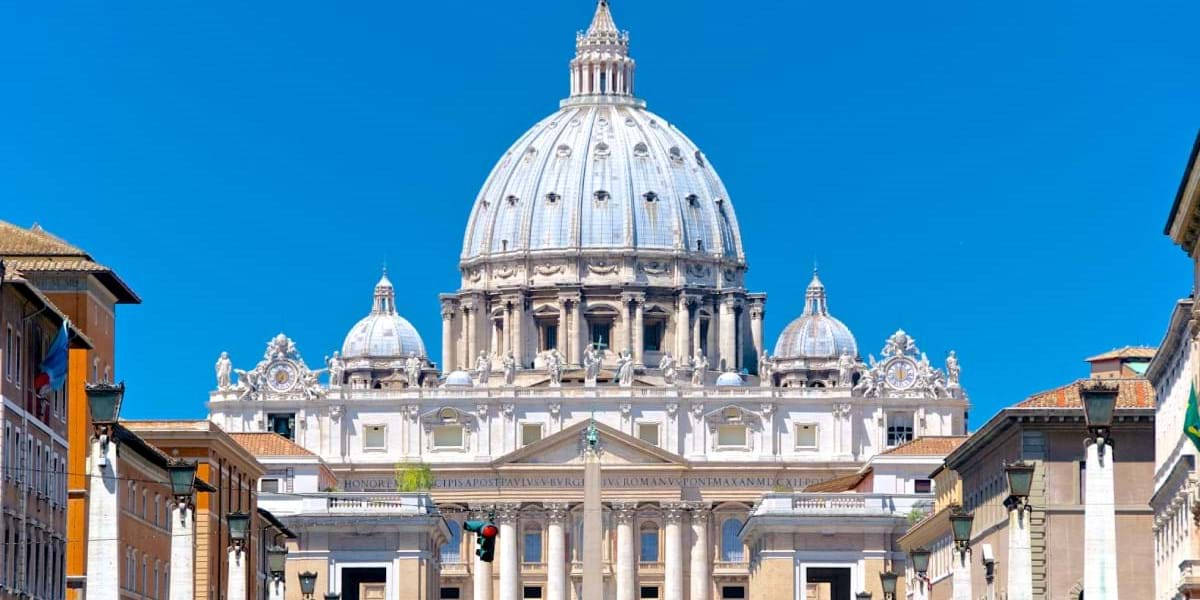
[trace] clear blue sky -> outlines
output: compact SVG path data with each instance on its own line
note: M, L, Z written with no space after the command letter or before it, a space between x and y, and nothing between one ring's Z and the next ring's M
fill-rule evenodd
M1173 302L1190 291L1189 263L1161 232L1197 126L1200 4L1191 1L1128 3L1106 2L826 2L682 0L613 0L618 25L631 31L640 95L704 149L733 195L751 268L750 287L768 292L768 340L799 313L813 259L819 260L833 313L853 328L864 356L901 326L939 363L949 349L958 349L977 427L999 407L1086 374L1085 356L1125 344L1158 344ZM0 218L27 226L36 220L118 270L146 301L120 310L118 373L129 384L128 417L201 417L219 351L228 350L239 368L254 364L271 336L285 330L314 367L369 308L371 288L385 259L401 292L399 309L419 328L435 359L440 356L438 293L455 290L462 231L478 188L501 152L564 96L575 31L588 25L592 0L425 2L0 2Z

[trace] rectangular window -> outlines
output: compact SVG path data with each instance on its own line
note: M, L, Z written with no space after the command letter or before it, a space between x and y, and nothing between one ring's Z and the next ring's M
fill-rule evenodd
M542 593L542 588L539 586L523 586L523 591L522 598L528 600L539 600L543 598Z
M268 430L278 434L290 440L294 440L295 417L294 413L273 413L268 415Z
M1086 503L1086 476L1087 474L1086 469L1087 465L1086 461L1079 461L1079 472L1078 503L1082 505Z
M659 561L659 541L658 528L653 529L647 529L642 531L640 537L640 551L639 562L655 563Z
M611 323L607 322L590 323L590 343L595 347L601 349L606 349L610 348L611 342L610 333L611 335Z
M913 440L913 417L912 413L890 413L887 418L887 447L896 446Z
M544 351L556 349L557 347L558 325L551 323L545 323L540 328L540 349Z
M523 562L528 563L542 563L542 536L540 531L528 531L524 533L523 544Z
M659 593L659 588L656 586L641 586L639 597L643 600L657 600L660 598Z
M656 423L638 423L637 436L641 441L657 446L660 444L659 431L659 425Z
M798 449L813 450L818 448L818 425L811 423L796 424L796 430L795 447Z
M15 368L14 375L16 387L21 387L23 380L22 353L23 355L22 337L19 332L16 336L16 347L14 353L14 358Z
M730 447L743 448L747 446L747 428L743 425L735 425L722 425L718 426L717 431L718 436L717 443L718 447Z
M537 423L525 423L521 425L521 445L524 446L534 443L542 439L542 425Z
M259 491L262 493L279 493L279 479L269 479L265 478L260 480L260 487Z
M659 321L644 323L643 330L643 346L645 351L660 351L662 346L662 341L665 327L663 322Z
M919 494L932 492L932 481L929 479L916 479L914 482L914 492Z
M702 319L700 323L699 341L700 353L706 355L708 354L708 343L709 323L709 319Z
M363 446L365 450L375 450L379 451L386 450L386 426L382 425L369 425L364 428Z
M440 587L440 600L461 600L461 589L457 587Z
M6 329L5 369L5 376L7 380L11 381L13 377L15 349L15 342L13 330L10 324Z
M746 597L744 586L722 586L721 591L722 600L741 600Z
M433 445L437 448L461 448L463 445L463 428L458 425L445 425L433 427Z

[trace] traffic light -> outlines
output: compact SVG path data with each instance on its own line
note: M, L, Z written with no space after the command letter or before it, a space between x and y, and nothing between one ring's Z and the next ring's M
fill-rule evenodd
M495 554L495 540L499 533L498 527L490 521L476 520L468 520L463 523L463 529L476 534L476 540L477 546L476 555L484 562L492 562Z

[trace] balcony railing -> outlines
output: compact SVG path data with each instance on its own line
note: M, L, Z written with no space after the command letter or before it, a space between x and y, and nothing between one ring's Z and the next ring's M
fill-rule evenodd
M394 515L401 516L430 515L438 513L436 507L431 497L424 493L315 493L313 494L272 495L265 508L278 515ZM267 504L266 497L259 504Z
M777 515L801 516L808 515L895 516L907 516L915 510L928 511L933 507L933 497L929 494L886 494L864 493L794 493L788 494L772 493L765 496L753 515L758 516Z
M468 564L461 562L441 562L440 573L443 576L450 576L461 577L470 575L469 574Z
M726 576L737 575L748 575L749 569L749 564L744 560L739 560L735 561L714 561L713 568L713 574Z
M540 562L536 563L522 562L519 570L523 573L540 573L545 571L546 565Z

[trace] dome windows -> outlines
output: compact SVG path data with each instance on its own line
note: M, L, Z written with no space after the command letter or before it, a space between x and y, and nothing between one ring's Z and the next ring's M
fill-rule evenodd
M672 146L668 152L670 158L673 162L678 164L683 162L683 158L682 151L678 146Z
M597 158L604 158L608 157L611 153L610 147L604 142L599 142L595 147L595 154Z
M533 147L529 147L525 152L523 158L527 162L531 162L535 158L537 154L537 150Z
M572 152L571 148L566 144L560 144L556 149L556 155L560 158L566 158L571 156Z
M553 205L557 203L561 197L561 196L553 192L551 192L545 195L547 203Z
M610 193L604 190L596 190L593 195L594 200L598 202L604 202L610 199Z
M507 203L511 206L515 206L519 202L519 198L514 195L509 195L506 199Z
M636 157L643 158L648 156L649 154L648 146L643 142L638 142L633 148L633 155Z
M654 191L650 191L642 195L646 202L650 203L654 203L658 200L658 196Z
M699 197L694 194L690 194L685 198L689 206L694 207L698 206Z
M702 155L700 151L697 150L694 154L696 162L699 167L704 168L705 166L705 162Z

